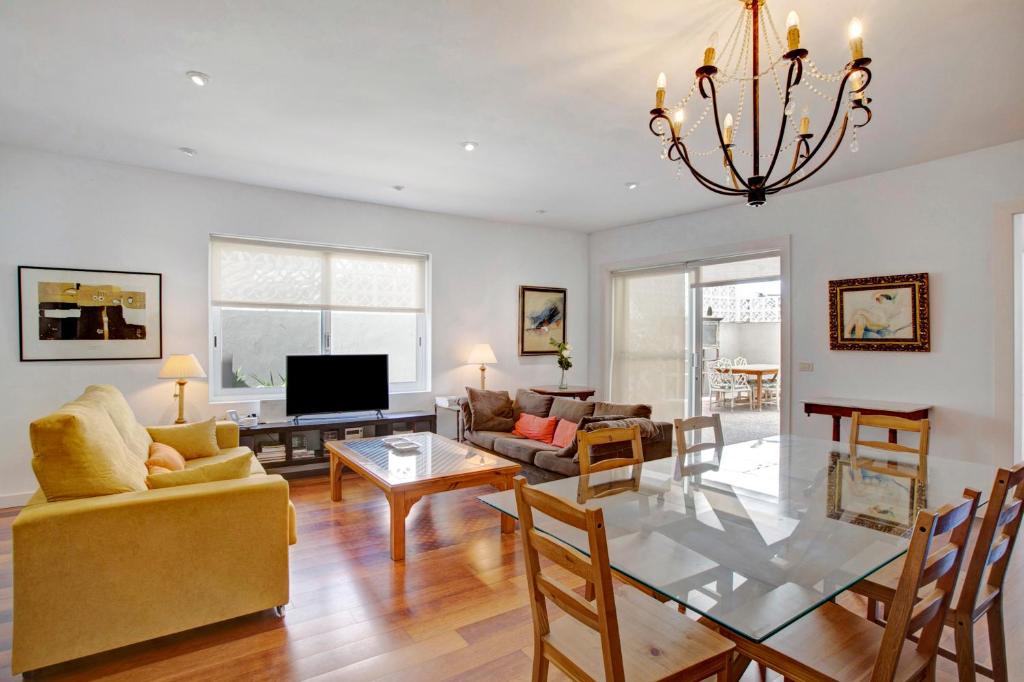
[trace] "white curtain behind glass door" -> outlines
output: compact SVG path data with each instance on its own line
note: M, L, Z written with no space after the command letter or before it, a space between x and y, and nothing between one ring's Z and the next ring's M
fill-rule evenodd
M685 271L639 272L613 274L612 349L610 392L613 402L651 404L654 418L662 422L686 416L687 372L686 320L687 312L687 284Z

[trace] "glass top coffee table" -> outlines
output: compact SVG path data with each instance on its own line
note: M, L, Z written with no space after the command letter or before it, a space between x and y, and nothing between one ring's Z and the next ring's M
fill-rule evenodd
M342 471L347 467L382 490L389 501L391 516L390 530L392 559L399 562L405 558L405 520L413 504L425 495L462 488L490 485L500 490L511 490L513 477L521 470L518 464L433 433L416 433L399 436L417 445L416 449L401 452L386 442L394 437L358 439L326 442L325 446L330 458L331 500L342 500ZM502 514L501 529L504 534L514 531L514 520Z
M994 480L995 466L929 457L924 481L913 459L860 447L852 458L847 446L830 441L789 436L742 443L681 458L677 456L604 472L540 484L536 487L586 507L603 507L612 569L657 594L674 601L751 640L760 642L906 552L908 528L919 509L959 501L966 486L981 491L985 502ZM536 511L536 527L587 554L586 535ZM518 516L512 491L480 496L481 501L511 516Z

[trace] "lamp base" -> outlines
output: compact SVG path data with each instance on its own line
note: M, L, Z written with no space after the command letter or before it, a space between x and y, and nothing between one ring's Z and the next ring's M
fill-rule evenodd
M485 391L485 380L486 366L483 364L481 364L479 370L480 368L480 389Z
M188 381L179 379L177 382L178 416L174 423L177 424L187 423L184 416L184 395L186 382Z

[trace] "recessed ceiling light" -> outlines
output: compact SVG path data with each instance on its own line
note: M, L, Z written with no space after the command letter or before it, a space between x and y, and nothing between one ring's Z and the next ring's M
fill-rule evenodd
M470 152L476 149L478 145L478 143L474 141L464 141L462 144L463 149L468 152Z
M638 183L634 182L629 182L625 185L628 190L634 190L638 188Z
M539 209L535 211L537 212L535 213L540 214L542 215L547 213L548 212L544 209Z
M402 191L406 188L405 187L404 185L393 185L392 188L396 191Z
M197 71L188 71L186 75L192 83L199 87L203 87L209 82L210 78L207 74Z
M179 151L191 158L196 156L197 152L195 149L187 147L178 147Z

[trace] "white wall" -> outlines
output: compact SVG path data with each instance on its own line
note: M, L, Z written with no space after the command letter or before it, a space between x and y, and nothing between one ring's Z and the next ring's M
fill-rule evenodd
M577 365L570 373L572 383L587 384L588 292L585 234L478 220L333 199L0 146L0 296L6 313L0 345L0 373L5 383L0 395L0 432L5 433L5 446L0 455L0 505L21 503L20 494L35 489L27 424L76 396L89 383L112 383L123 390L143 423L169 423L176 409L171 383L156 380L161 361L20 363L18 349L16 265L31 265L163 272L164 353L194 352L208 367L208 239L211 232L425 252L432 254L432 394L461 394L465 385L478 385L478 370L463 363L471 343L490 342L500 362L488 370L488 387L512 389L534 383L556 383L559 375L552 357L519 358L515 342L519 284L565 286L568 290L568 330ZM191 382L187 388L189 419L224 413L225 405L208 405L205 382ZM393 396L392 409L431 408L431 394Z
M778 364L781 359L781 324L777 322L740 323L723 321L720 325L720 340L719 357L732 359L738 356L745 357L750 363Z
M1012 458L1012 213L1024 203L1024 141L805 191L777 194L759 210L740 205L601 232L591 236L591 381L606 386L607 346L604 335L608 271L621 264L680 260L758 241L790 238L791 357L794 368L800 361L814 362L815 372L791 375L792 433L828 437L831 428L827 417L804 417L799 401L816 396L849 396L935 404L932 450L936 455L1007 464ZM928 353L841 352L828 350L827 282L832 279L915 272L930 272L932 352ZM862 145L861 153L871 153L870 145Z

